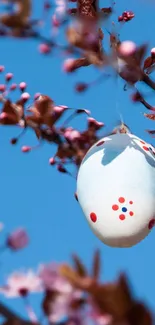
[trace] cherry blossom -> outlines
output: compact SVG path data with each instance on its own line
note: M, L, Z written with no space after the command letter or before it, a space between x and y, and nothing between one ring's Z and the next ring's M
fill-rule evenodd
M7 246L11 249L16 251L17 250L24 248L26 245L27 247L28 241L29 241L28 236L25 230L21 228L18 229L10 234L7 239Z
M37 293L42 291L42 288L40 278L32 271L30 270L24 273L20 272L15 272L11 275L9 276L7 280L7 284L4 286L0 286L0 293L5 295L7 297L12 298L20 296L26 296L30 293Z
M130 41L125 41L121 43L119 47L119 51L124 57L124 55L128 55L133 54L136 50L136 44L134 42Z
M44 287L49 290L55 290L62 293L66 294L71 293L73 289L69 282L67 281L59 275L59 272L58 265L54 264L48 264L46 265L41 265L39 268L38 273L40 278L42 282Z

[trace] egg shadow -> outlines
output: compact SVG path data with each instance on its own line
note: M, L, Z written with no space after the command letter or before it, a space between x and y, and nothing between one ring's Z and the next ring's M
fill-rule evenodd
M138 140L135 138L136 139L132 138L131 144L130 147L132 147L136 149L137 150L138 150L144 154L146 160L149 164L151 166L155 168L155 160L151 159L154 158L155 158L155 156L151 150L149 150L149 153L151 153L152 157L151 157L147 154L148 153L144 151L144 149L139 146L134 140Z
M105 148L104 151L104 156L102 158L101 163L105 166L109 164L121 154L126 148L121 148L115 149L109 148Z
M137 139L138 138L131 138L129 134L120 134L121 138L122 136L124 137L122 145L122 147L117 147L115 148L110 145L109 145L112 140L114 135L109 138L107 143L106 142L99 146L96 145L102 140L102 139L92 148L90 148L83 160L81 165L82 165L95 153L102 150L103 154L103 157L101 158L101 162L103 165L107 165L110 163L120 155L127 147L132 148L134 148L144 154L145 158L149 164L153 167L155 167L155 160L154 160L151 158L155 156L151 151L152 150L148 151L151 153L152 157L150 157L144 150L141 146L136 143Z

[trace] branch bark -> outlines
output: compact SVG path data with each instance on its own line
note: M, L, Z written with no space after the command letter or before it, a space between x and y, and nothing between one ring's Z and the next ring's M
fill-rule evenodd
M1 315L9 321L14 325L15 322L15 324L30 325L34 325L33 323L27 320L22 319L22 318L13 311L11 309L1 302L0 303L0 315ZM40 324L35 324L38 325Z

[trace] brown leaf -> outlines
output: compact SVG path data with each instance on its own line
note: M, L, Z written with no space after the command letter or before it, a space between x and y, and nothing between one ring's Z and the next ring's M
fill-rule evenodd
M6 115L0 119L0 124L3 125L16 125L19 121L16 115L12 114L10 114L6 113Z
M12 103L12 108L16 115L17 115L20 121L21 117L22 119L24 115L24 109L23 104L19 101L15 102L17 103Z
M60 266L59 270L60 274L64 277L75 287L81 290L88 291L88 292L90 291L90 287L94 286L94 280L88 277L80 277L76 271L75 271L69 266L65 264L64 264Z
M144 304L138 302L138 303L133 304L132 308L131 308L126 317L126 321L131 325L153 325L153 320L151 314L146 306L144 306Z
M118 48L121 43L118 37L119 36L113 33L110 33L110 44L111 48L116 49Z
M150 56L146 58L144 62L143 69L144 70L148 68L152 65L153 61L152 57Z
M51 115L49 114L53 113L53 107L54 103L52 99L49 96L45 95L40 95L38 99L33 103L35 104L26 111L28 111L32 113L37 116L42 116L42 117L47 115Z
M2 110L3 113L6 113L9 118L10 115L10 119L14 121L14 122L10 123L12 124L16 124L23 118L24 114L24 110L23 106L20 101L16 103L12 103L8 98L4 103ZM4 124L9 124L7 123L6 123Z
M93 286L95 287L91 287L88 291L91 295L99 309L100 309L101 313L105 313L109 314L117 320L120 320L128 313L132 306L134 301L132 297L130 288L126 278L124 275L121 275L116 283L112 283L100 285Z
M80 59L75 59L73 62L72 66L70 70L70 72L72 72L82 67L85 67L90 65L91 64L87 58L78 58Z
M74 46L76 46L81 48L81 37L73 27L69 27L66 31L66 35L69 43Z
M147 45L145 44L143 45L138 47L138 48L134 54L133 55L134 58L138 66L142 65L141 64L147 49Z
M151 74L155 69L155 63L153 64L148 68L145 70L147 75Z
M80 299L73 299L71 302L71 303L70 307L75 310L80 308L83 307L86 302L87 302L86 299L82 298L78 298Z
M149 119L151 120L155 120L155 112L154 114L150 114L144 113L144 116Z
M0 22L6 26L12 28L21 28L25 27L31 14L31 0L22 0L24 1L16 0L12 0L12 2L16 5L16 9L18 9L13 13L0 15Z
M85 54L90 63L91 64L92 64L99 67L103 66L104 63L106 66L106 56L104 59L104 57L100 52L94 53L96 52L87 51Z
M73 270L70 266L66 264L62 264L59 269L60 275L64 277L73 285L77 287L79 287L79 282L80 276L79 278L78 273Z
M43 122L43 118L41 116L31 115L33 116L27 115L25 118L26 124L30 127L34 128L42 124Z
M92 276L94 278L97 280L98 280L100 273L100 266L101 262L100 258L100 254L99 250L97 250L94 255L93 261Z
M75 155L75 151L72 147L71 144L70 144L63 143L59 145L58 148L57 152L55 156L61 159L67 158L71 158L70 159Z
M112 12L112 7L109 7L105 8L101 8L101 12L105 13L106 14L111 14Z
M46 315L48 316L51 315L52 311L52 307L54 302L55 302L56 297L58 296L58 292L53 290L53 291L51 290L49 290L45 292L45 295L42 302L42 307L45 314Z
M155 130L145 130L146 132L152 135L154 135L155 134Z
M8 114L12 113L12 110L14 114L15 114L12 108L12 103L8 98L4 103L3 107L2 112L8 113Z
M39 140L41 137L41 133L40 129L36 128L37 129L34 129L36 135Z
M103 40L104 38L104 34L101 28L99 28L99 36L100 40Z
M9 319L2 323L2 325L23 325L23 324L22 320L15 318L11 318L13 319Z
M84 277L87 275L87 272L85 267L78 256L74 254L73 256L72 254L72 257L74 264L75 269L79 276Z

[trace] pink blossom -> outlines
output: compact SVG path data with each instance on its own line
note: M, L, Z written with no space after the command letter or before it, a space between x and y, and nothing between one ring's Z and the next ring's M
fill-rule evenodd
M63 16L66 12L67 8L66 3L68 3L64 0L58 0L54 1L56 2L56 7L57 5L55 12L57 14Z
M24 120L20 120L18 124L18 126L22 127L21 128L25 127L25 121Z
M154 57L155 57L155 48L152 48L150 52L151 52L151 56Z
M19 85L19 87L22 91L26 89L27 86L25 82L21 82Z
M5 76L6 81L10 81L13 77L13 74L11 73L7 73Z
M39 93L35 93L34 98L36 101L41 95L41 93L37 92Z
M21 228L19 229L18 229L9 235L7 239L7 245L10 249L15 250L21 249L25 247L26 246L27 246L29 239L27 234L25 230Z
M136 44L134 42L130 41L125 41L121 43L119 47L119 50L120 54L124 56L133 54L136 50Z
M88 126L90 127L93 126L98 129L99 129L104 126L104 123L103 122L99 122L94 119L95 118L90 117L86 119L89 121L88 122Z
M53 109L55 113L61 113L65 111L68 107L66 106L61 105L57 106L54 106Z
M0 92L4 92L6 90L6 86L4 84L0 84Z
M56 162L55 161L54 157L51 157L49 160L49 164L51 165L55 165Z
M0 73L4 71L5 69L5 67L4 66L0 66Z
M109 325L111 324L113 319L111 315L110 314L102 313L101 315L101 311L99 311L98 307L93 303L91 304L91 308L89 314L89 315L91 318L95 323L95 324L100 325Z
M51 263L49 264L41 265L38 272L39 276L42 281L43 286L47 289L55 290L61 293L68 293L72 292L73 289L70 283L64 278L59 275L58 265L53 263Z
M118 17L118 21L121 22L121 21L126 22L130 21L131 20L135 17L135 14L131 11L124 11L121 16Z
M40 53L45 54L47 54L51 52L51 47L47 44L44 43L39 45L39 49Z
M67 128L64 133L65 138L71 141L75 140L79 138L80 138L81 134L80 136L80 132L72 128Z
M52 25L57 28L60 27L61 23L58 19L55 14L52 16Z
M7 280L7 284L5 286L1 286L0 289L0 293L4 294L7 297L12 298L20 296L25 296L29 294L30 293L37 293L42 291L42 288L40 279L35 273L30 270L26 273L16 272L9 276Z
M2 112L0 115L0 119L3 119L7 117L8 116L6 112Z
M106 315L102 314L104 315L96 315L93 317L91 318L94 318L96 324L101 325L110 325L112 321L112 316L107 314L108 315L104 314Z
M51 157L49 160L49 164L51 165L55 165L56 162L55 161L54 157Z
M58 295L55 300L55 301L51 303L51 312L49 316L49 320L52 324L54 323L61 322L62 318L66 317L66 316L73 321L69 322L68 320L68 324L80 324L78 325L86 324L81 320L83 319L80 314L79 309L80 311L80 307L76 309L72 308L72 304L77 301L80 300L81 296L78 297L74 296L74 292L73 294L67 294L69 295L64 294Z
M11 91L16 90L17 86L17 84L13 83L10 87L10 89Z
M88 116L89 115L92 113L90 111L86 109L82 109L84 113L85 112Z
M80 300L83 296L83 292L79 290L74 289L71 285L65 278L61 277L58 270L58 265L52 263L50 264L40 266L39 273L41 279L43 284L44 288L48 290L52 290L57 291L58 295L56 297L54 301L52 299L51 307L51 311L49 318L52 323L54 323L58 321L63 317L67 315L70 317L74 315L78 311L73 309L72 310L71 304L75 301Z
M63 71L66 72L72 72L74 69L73 70L74 66L75 59L71 58L69 58L65 60L63 64Z
M30 99L30 94L28 92L24 92L23 94L22 92L21 99L23 99L25 102Z
M25 152L30 152L31 151L31 147L29 146L24 146L21 148L22 152L27 153Z

